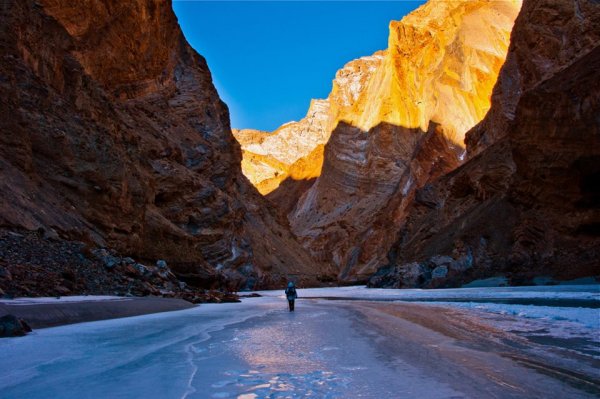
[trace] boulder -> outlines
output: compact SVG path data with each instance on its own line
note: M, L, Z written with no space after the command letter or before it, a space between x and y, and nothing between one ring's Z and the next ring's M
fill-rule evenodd
M416 262L406 264L393 266L395 267L380 268L376 274L369 279L367 286L373 288L414 288L421 287L431 279L431 273L425 265Z
M391 267L387 266L379 269L370 279L368 283L368 287L390 288L435 288L444 285L447 279L455 277L459 273L463 272L472 267L473 258L469 251L467 254L456 260L450 256L444 255L435 255L421 262L411 262Z
M11 314L0 317L0 337L10 337L23 336L32 331L28 324L24 320L20 319Z
M440 266L438 266L432 270L431 275L432 279L438 279L445 278L448 274L448 266L444 265Z
M55 287L55 291L57 294L58 295L69 295L71 292L72 291L68 288L62 285L59 285Z
M167 262L164 260L157 260L156 265L159 269L167 269Z
M112 270L120 264L122 260L118 257L112 255L108 250L104 249L99 249L92 251L95 257L101 261L107 270Z
M124 274L128 276L138 277L139 276L139 272L138 271L134 266L135 265L125 265L123 269Z
M152 274L150 270L144 265L139 263L136 263L133 265L136 270L140 276L148 276Z
M457 260L455 260L449 264L449 266L452 271L459 272L463 272L473 267L473 257L470 251L464 256L463 256Z

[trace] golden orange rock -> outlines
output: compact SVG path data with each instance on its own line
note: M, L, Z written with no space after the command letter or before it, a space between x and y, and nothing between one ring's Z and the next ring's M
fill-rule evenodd
M355 281L364 279L386 261L387 252L398 236L398 228L406 216L406 208L414 198L415 189L459 166L465 152L464 134L481 120L490 108L490 97L500 69L505 59L513 25L521 6L521 1L453 1L432 0L401 20L391 22L387 50L350 62L336 74L331 93L326 100L314 101L304 120L282 126L273 133L252 136L242 132L236 134L244 153L243 173L287 213L293 229L317 260L335 265L342 280ZM311 173L321 172L312 184L296 186L289 168L310 153L318 166L310 168ZM325 144L323 160L315 158L311 150Z
M312 100L306 116L300 121L286 123L271 133L250 129L232 130L235 137L241 145L243 153L242 172L261 193L265 195L277 189L282 182L289 178L293 180L310 180L319 176L323 162L322 147L327 143L332 132L339 120L339 115L346 109L352 107L367 84L370 76L381 62L384 52L379 52L371 56L361 58L350 62L337 72L332 91L327 99Z

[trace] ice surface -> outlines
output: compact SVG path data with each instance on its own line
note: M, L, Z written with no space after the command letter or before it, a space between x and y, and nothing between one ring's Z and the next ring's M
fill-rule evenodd
M435 398L464 397L462 393L422 368L415 368L411 359L389 359L373 345L381 339L376 333L358 327L347 306L335 306L336 302L321 299L305 300L309 297L418 302L434 306L448 306L458 308L501 329L517 332L539 340L556 339L580 340L574 349L580 353L597 356L598 335L597 317L600 286L584 286L522 287L443 290L381 290L358 287L299 289L300 299L294 313L287 312L283 291L261 291L262 298L245 298L241 304L208 304L186 310L36 330L26 337L0 340L0 398L7 398L223 398L359 398L406 397ZM568 302L569 306L554 307L493 302L516 298L523 301L555 299ZM578 301L591 306L583 308L571 307Z
M210 333L226 326L264 313L269 309L259 306L247 306L235 304L207 305L189 310L78 324L37 330L25 337L12 340L0 340L0 398L85 398L114 397L127 398L182 397L194 391L191 387L198 367L195 363L196 351L202 343L210 338Z
M296 313L287 312L285 301L275 297L245 299L242 304L203 305L189 310L88 323L38 330L24 338L0 340L0 395L3 399L16 398L252 398L296 398L305 397L328 398L362 397L371 398L418 395L427 399L426 393L432 390L443 397L453 397L459 393L407 364L402 364L403 376L400 380L377 356L370 344L352 328L350 319L342 311L330 312L319 311L320 307L312 303L298 304Z

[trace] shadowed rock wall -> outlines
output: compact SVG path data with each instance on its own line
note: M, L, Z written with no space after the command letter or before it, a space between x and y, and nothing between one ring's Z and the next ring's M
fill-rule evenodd
M194 275L220 272L249 286L267 286L293 272L301 280L316 282L316 274L325 273L298 244L287 226L287 221L276 214L240 173L241 150L230 132L228 111L215 90L205 60L192 49L183 36L169 2L154 0L113 1L109 0L88 0L84 1L48 0L40 1L3 1L0 5L0 106L2 110L0 117L0 225L44 230L49 234L109 247L142 259L165 259L174 270L193 281Z

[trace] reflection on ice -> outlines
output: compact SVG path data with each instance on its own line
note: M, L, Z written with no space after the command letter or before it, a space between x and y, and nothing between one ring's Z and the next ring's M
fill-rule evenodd
M221 390L212 394L211 397L230 398L249 398L253 397L262 398L291 398L304 397L327 398L337 398L342 390L348 383L342 383L343 378L334 376L332 372L320 371L315 371L308 373L289 373L267 374L260 373L252 376L248 373L244 374L240 374L238 379L233 381L229 380L218 385Z

